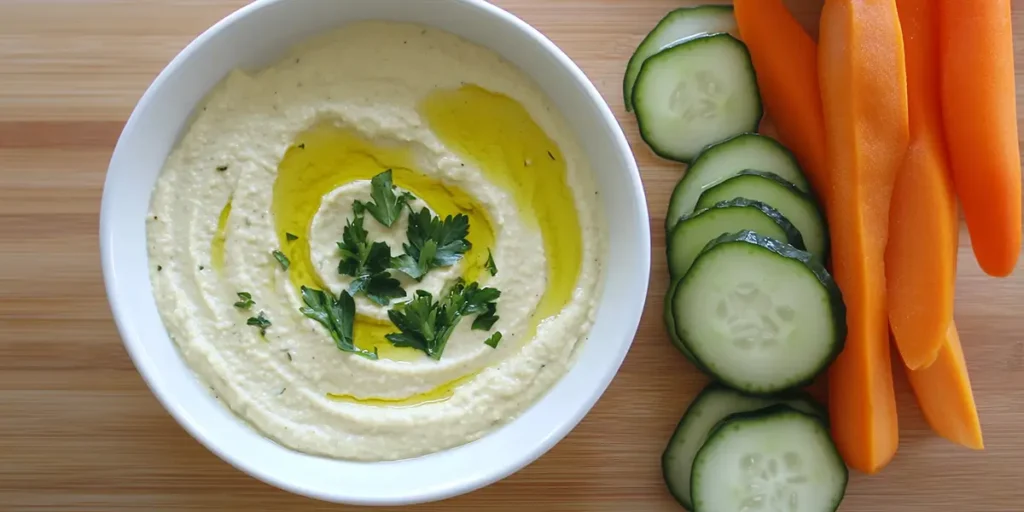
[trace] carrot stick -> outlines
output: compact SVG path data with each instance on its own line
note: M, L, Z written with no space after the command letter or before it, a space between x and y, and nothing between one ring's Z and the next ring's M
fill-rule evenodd
M830 222L834 276L842 291L847 308L848 333L845 348L830 369L830 411L833 437L843 458L850 467L870 474L881 470L894 456L898 442L897 416L891 369L883 256L888 236L889 208L895 180L908 145L909 127L903 40L894 0L826 0L820 20L819 69L826 136L826 155L833 195L827 211Z
M825 158L824 124L818 80L817 45L793 17L781 0L734 0L734 13L741 37L747 45L756 71L758 85L766 110L777 130L779 138L795 154L812 186L825 205L829 203L827 199L831 194Z
M885 258L889 322L903 362L909 369L916 370L932 364L945 340L947 328L952 322L958 229L956 201L946 159L938 87L938 20L932 0L896 0L905 43L908 97L911 141L894 189L889 220L889 238Z
M1018 140L1010 0L965 1L961 0L940 0L935 2L938 10L941 77L941 93L945 133L955 189L961 203L976 259L983 270L992 276L1007 276L1013 271L1021 249L1021 167Z
M977 450L983 449L982 432L961 345L955 324L950 322L944 341L936 360L932 365L924 369L908 371L908 378L924 417L934 431L939 435L955 443Z

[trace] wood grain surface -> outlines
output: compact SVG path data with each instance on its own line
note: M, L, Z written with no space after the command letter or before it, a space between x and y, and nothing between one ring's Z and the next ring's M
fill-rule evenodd
M355 510L298 497L262 484L225 464L188 436L149 393L124 351L109 312L101 280L97 234L101 189L108 160L122 125L147 85L169 60L197 34L245 2L237 0L0 0L0 510ZM543 458L507 480L466 496L416 508L420 511L680 511L663 487L659 466L661 450L688 402L706 380L669 345L659 316L666 284L663 225L668 195L683 168L654 157L638 138L635 121L624 112L619 88L624 66L635 45L666 11L689 2L681 0L502 0L497 2L543 31L582 67L613 107L637 154L651 209L654 262L646 312L632 350L610 389L578 428ZM877 477L852 476L844 512L946 510L1005 512L1024 510L1024 280L1024 268L1005 281L984 277L974 261L964 232L961 250L956 313L985 432L987 451L970 453L930 434L898 372L901 445L895 461ZM790 2L807 26L814 27L820 0ZM1017 49L1024 49L1024 0L1014 0Z

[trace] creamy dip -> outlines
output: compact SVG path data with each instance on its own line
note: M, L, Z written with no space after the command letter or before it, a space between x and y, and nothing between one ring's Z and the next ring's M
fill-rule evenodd
M605 234L588 162L560 114L529 77L491 51L441 31L410 24L361 21L302 45L271 67L253 73L234 71L208 96L159 176L146 225L153 291L165 326L191 368L232 411L269 437L296 450L346 459L387 460L417 456L468 442L515 418L566 373L592 324L601 281ZM463 214L469 219L469 250L452 266L433 269L419 281L392 270L409 296L382 305L356 293L355 346L378 355L376 360L339 350L325 327L300 313L302 285L339 295L354 279L338 273L340 239L355 214L353 202L371 200L370 178L389 169L398 193L412 193L411 209L427 208L440 217ZM397 348L384 336L398 331L387 312L422 289L439 298L459 279L498 289L497 321L489 331L471 329L472 318L459 322L439 360L413 348ZM404 212L390 228L364 215L369 239L388 243L393 256L402 255L408 221ZM263 329L246 322L260 314L270 323ZM252 297L252 306L236 306L241 292ZM484 342L497 331L503 336L494 348ZM287 268L272 254L277 250L288 262ZM492 275L487 259L492 258L498 273Z

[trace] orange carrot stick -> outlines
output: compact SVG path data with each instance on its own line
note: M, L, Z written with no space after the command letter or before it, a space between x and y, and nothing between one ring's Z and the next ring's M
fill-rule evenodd
M826 132L826 154L833 196L827 210L830 223L834 276L842 291L847 308L848 335L845 348L830 370L830 410L833 437L843 458L850 467L870 474L881 470L894 456L898 442L897 416L891 369L883 255L888 237L889 207L896 176L903 160L909 137L909 127L903 40L894 0L826 0L821 17L819 44L819 73Z
M1005 276L1011 273L1019 256L1022 241L1021 196L1021 167L1018 140L1010 0L965 1L961 0L940 0L936 3L939 18L941 93L945 133L955 189L963 210L976 259L985 272L994 276Z
M909 114L911 141L902 168L897 177L890 210L889 237L885 258L889 323L903 361L909 369L916 370L932 364L944 342L953 311L958 223L956 201L946 159L938 87L938 20L932 0L896 0L905 44Z
M793 151L815 191L826 205L831 194L825 158L824 125L818 80L817 45L793 17L781 0L734 0L734 13L741 37L748 46L755 69L759 88L766 110L777 130L779 139Z
M933 431L952 442L977 450L983 449L983 441L981 428L961 345L955 324L951 322L936 361L928 368L908 371L908 378L922 412Z

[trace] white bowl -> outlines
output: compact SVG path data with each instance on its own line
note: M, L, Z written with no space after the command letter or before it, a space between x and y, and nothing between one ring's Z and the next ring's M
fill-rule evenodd
M354 504L393 505L441 499L474 490L508 476L542 455L578 424L608 386L632 343L645 301L650 265L650 236L648 215L639 173L627 143L608 106L580 69L546 37L514 16L481 0L267 0L256 2L228 16L194 40L162 71L141 99L125 127L112 157L104 188L100 225L102 264L108 296L119 331L137 368L164 407L189 433L222 459L256 478L289 491L324 500ZM513 422L469 444L413 459L378 463L358 463L308 455L285 448L260 435L213 398L186 365L164 329L154 300L147 265L145 218L152 189L165 160L187 126L191 111L231 68L258 68L274 62L286 49L312 35L350 22L369 18L421 23L445 30L492 49L529 75L562 111L592 165L608 227L605 281L595 324L573 367L551 390Z

